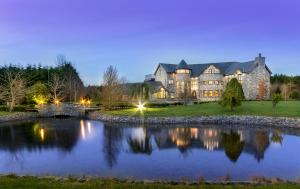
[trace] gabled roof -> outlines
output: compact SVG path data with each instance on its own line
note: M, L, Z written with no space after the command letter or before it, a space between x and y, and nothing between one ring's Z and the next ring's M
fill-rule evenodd
M181 61L176 68L177 69L190 69L187 63L183 60L181 60Z
M224 62L214 63L194 64L188 64L183 60L184 62L181 61L179 65L175 64L173 64L159 63L159 66L162 66L167 73L175 73L177 68L181 65L180 64L186 68L186 65L190 70L191 68L191 77L197 77L205 71L208 67L212 65L218 69L219 69L222 74L226 75L230 75L234 74L237 70L239 70L244 73L249 73L253 71L256 66L255 61L241 62ZM266 66L266 69L271 73L270 69Z

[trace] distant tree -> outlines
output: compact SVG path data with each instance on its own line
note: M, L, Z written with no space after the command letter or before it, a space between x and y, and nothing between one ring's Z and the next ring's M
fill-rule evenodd
M231 111L233 111L233 108L241 105L243 100L245 99L243 90L241 85L236 78L233 78L227 83L226 88L223 94L219 103L221 104L219 105L225 106L223 107L229 106Z
M276 93L272 95L272 100L273 108L275 108L278 103L282 100L282 95L278 93Z
M37 82L37 83L30 87L27 91L27 97L28 99L33 101L37 104L43 104L48 102L50 96L49 91L46 85L40 82Z
M116 68L112 66L109 66L104 73L103 77L102 90L101 95L101 99L102 103L106 108L111 109L113 105L117 102L120 97L122 93L122 88L121 84L122 84L119 78L118 72Z
M57 100L61 100L63 99L64 87L64 80L57 74L53 74L50 79L48 86L49 86L49 91L51 95L51 97L53 101Z
M61 55L60 54L57 58L57 62L59 66L60 72L63 73L64 84L64 88L65 96L67 101L72 101L77 102L80 96L82 96L84 91L84 86L82 81L77 71L73 65L70 61L67 61L65 57Z
M258 84L258 93L256 99L258 100L262 100L266 99L267 93L267 85L265 80L260 80Z
M291 95L290 93L290 98L295 100L299 99L299 92L297 91L292 91Z
M281 90L279 86L276 88L275 94L276 93L281 94Z
M7 69L3 71L0 76L0 99L6 102L9 106L9 111L11 112L16 104L20 102L25 96L25 89L26 83L24 78L23 80L23 74L21 71L17 70L12 70L8 68L5 68Z

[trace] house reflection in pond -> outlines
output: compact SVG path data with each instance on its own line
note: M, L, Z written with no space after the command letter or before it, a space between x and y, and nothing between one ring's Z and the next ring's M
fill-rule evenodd
M202 138L204 147L208 150L210 151L214 151L214 150L219 148L219 144L221 139L220 136L219 131L215 129L211 129L212 128L208 129L203 129L201 133Z
M155 141L159 149L178 148L180 152L185 153L189 150L196 149L205 149L209 151L224 151L226 155L232 162L236 162L242 152L254 155L258 162L263 159L265 150L269 147L269 132L265 131L241 130L235 132L229 129L202 128L191 128L181 127L183 128L169 129L162 129L159 131L153 133Z

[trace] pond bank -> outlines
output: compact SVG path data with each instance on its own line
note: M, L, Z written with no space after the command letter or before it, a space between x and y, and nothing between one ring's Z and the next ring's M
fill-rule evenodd
M0 183L1 187L6 188L45 188L43 189L52 188L60 189L75 188L87 188L91 189L95 188L120 188L141 189L145 188L150 189L159 188L163 189L164 188L190 189L203 188L211 188L209 189L218 188L257 188L261 189L270 188L299 188L299 183L295 182L286 182L279 179L269 179L263 178L252 181L246 182L233 182L224 180L219 182L207 182L200 177L198 182L190 182L184 179L180 182L164 181L151 181L153 180L136 181L132 179L121 180L113 178L109 178L81 177L64 177L46 176L42 177L26 176L4 175L0 177Z
M28 119L37 118L39 117L38 113L34 112L12 112L14 113L10 113L5 115L1 115L0 118L0 123L2 122L13 121L24 120Z
M88 119L98 120L106 122L125 123L136 123L159 124L199 124L197 123L206 124L236 124L247 125L260 126L262 125L271 127L290 128L300 128L300 118L279 117L257 116L246 116L234 115L226 116L228 115L220 116L209 116L187 117L146 117L124 116L115 116L104 114L100 112L93 112L88 115Z

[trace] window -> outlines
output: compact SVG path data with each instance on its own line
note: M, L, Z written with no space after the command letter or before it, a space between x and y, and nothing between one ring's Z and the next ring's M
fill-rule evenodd
M169 82L169 84L174 84L174 80L172 79L170 79Z
M186 74L190 73L190 70L186 69L179 69L175 72L181 74Z
M242 74L238 74L238 78L237 78L239 82L242 82Z
M215 97L219 97L219 91L217 89L214 94Z
M207 91L205 89L203 92L203 96L206 97L208 96Z
M166 98L166 90L165 92L164 88L161 88L156 94L155 92L155 97L159 99Z
M209 81L208 84L211 85L213 84L213 81Z
M211 89L209 92L209 97L213 97L213 91Z
M203 85L206 85L207 83L207 81L203 81Z
M185 82L179 82L177 81L176 85L176 89L178 94L183 93L184 93L185 87Z
M172 99L175 98L175 94L173 93L171 93L170 96Z
M219 81L215 81L215 83L214 81L215 85L219 85Z
M191 90L193 91L197 91L198 89L198 81L194 79L191 81Z

